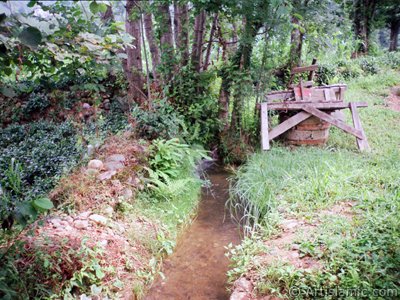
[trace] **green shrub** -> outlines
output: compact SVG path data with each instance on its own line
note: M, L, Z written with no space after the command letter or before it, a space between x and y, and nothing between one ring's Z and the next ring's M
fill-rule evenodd
M50 102L46 94L42 93L37 93L33 92L29 95L28 100L23 108L23 114L28 115L32 113L36 113L43 112L46 108L50 106Z
M24 197L31 198L44 194L53 187L58 177L77 163L81 153L78 146L77 141L76 131L72 124L68 122L57 124L42 121L25 125L12 125L6 128L0 130L0 180L6 177L5 173L9 166L12 159L18 160L22 167L21 173L22 189L22 193Z
M376 74L380 71L380 67L378 65L376 58L374 57L368 56L370 57L364 57L360 59L359 60L359 64L364 73L368 75L372 75Z
M327 85L331 83L337 75L337 66L333 64L329 63L326 64L322 63L323 64L319 64L319 67L317 72L317 76L316 83L319 85Z
M169 139L178 136L180 131L180 127L183 123L183 119L168 102L164 101L155 102L150 110L144 110L138 106L134 106L131 112L132 117L134 122L134 129L140 137L152 140L153 139L160 138Z

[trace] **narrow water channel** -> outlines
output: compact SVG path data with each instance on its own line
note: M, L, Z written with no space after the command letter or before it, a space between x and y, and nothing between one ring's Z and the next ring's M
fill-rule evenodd
M145 298L147 300L157 300L172 299L176 300L187 299L196 300L229 299L229 294L226 290L227 273L229 262L225 256L226 248L229 243L236 244L240 243L239 228L231 219L228 211L225 211L225 203L228 197L228 173L221 170L207 172L212 185L211 189L203 189L197 218L181 239L174 253L164 261L163 272L165 279L159 277L155 282Z

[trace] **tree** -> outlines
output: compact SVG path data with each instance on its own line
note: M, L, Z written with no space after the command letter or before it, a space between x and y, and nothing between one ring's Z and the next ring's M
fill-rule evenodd
M353 21L354 33L357 40L356 51L355 56L360 55L358 54L364 55L368 53L370 46L370 36L372 31L374 18L375 16L377 4L377 0L354 0L353 9Z
M141 49L142 49L140 23L140 15L138 10L139 0L126 0L126 21L125 25L127 33L131 35L134 39L132 43L132 47L126 47L126 53L127 57L123 64L124 71L129 85L129 89L128 96L129 100L137 103L142 104L144 99L143 86L144 81L143 76L143 71Z

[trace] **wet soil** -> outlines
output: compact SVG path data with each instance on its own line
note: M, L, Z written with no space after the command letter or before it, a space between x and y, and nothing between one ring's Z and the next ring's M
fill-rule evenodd
M227 279L226 275L229 265L229 261L225 254L226 250L224 247L231 243L235 245L240 243L240 233L238 225L231 218L225 207L225 203L228 197L228 185L227 178L229 174L220 170L213 170L208 175L213 187L203 190L197 218L181 239L174 253L164 261L163 268L164 279L159 277L155 282L145 298L147 300L172 299L176 300L185 299L207 300L218 299L229 299L230 295L226 288Z

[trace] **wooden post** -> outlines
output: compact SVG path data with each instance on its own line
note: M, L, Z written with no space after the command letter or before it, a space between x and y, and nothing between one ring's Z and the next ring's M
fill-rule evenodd
M270 148L269 140L268 123L268 114L267 103L261 103L261 134L262 150L269 150Z
M365 133L361 124L361 120L360 120L356 105L354 105L356 104L351 102L350 105L350 110L351 110L354 127L358 130L361 131L363 138L356 138L357 144L360 151L369 151L370 149Z

